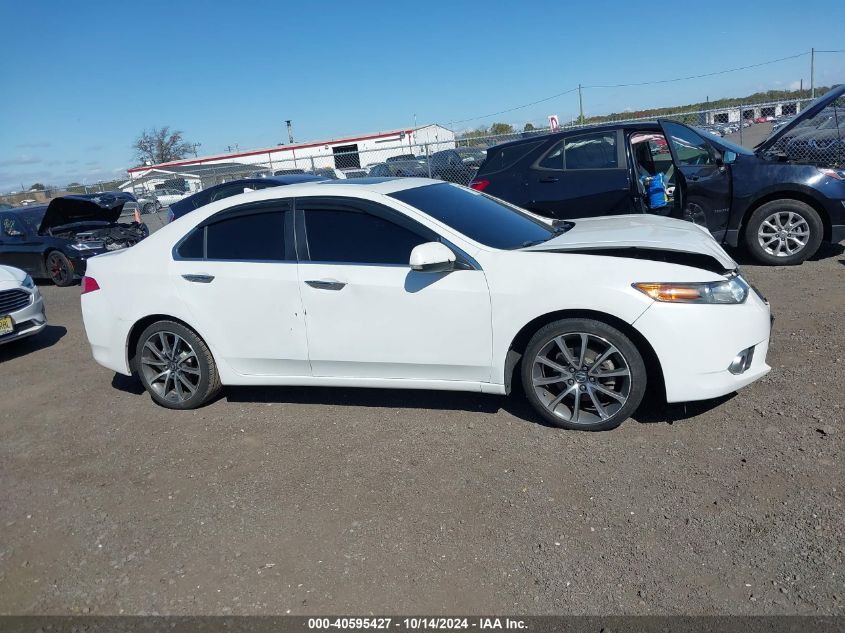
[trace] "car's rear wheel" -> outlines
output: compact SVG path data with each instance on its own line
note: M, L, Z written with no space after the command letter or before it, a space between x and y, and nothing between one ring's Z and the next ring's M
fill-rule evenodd
M536 332L529 342L522 360L522 380L526 397L538 413L551 424L568 429L599 431L617 427L634 412L642 400L646 386L646 369L641 355L630 339L617 329L599 321L588 319L565 319L550 323Z
M823 225L818 213L810 206L798 200L783 199L772 201L760 206L750 217L745 230L745 242L752 255L761 263L778 266L799 264L816 253L821 242L823 234Z
M47 272L51 280L56 286L63 287L71 285L74 280L73 266L69 260L63 253L54 250L48 253L45 262Z
M179 323L172 321L159 321L146 328L139 337L135 357L135 368L145 388L156 403L171 409L192 409L204 405L222 389L215 362L207 345L194 331Z
M151 214L155 212L156 210L156 204L151 202L143 205L142 212L145 214Z

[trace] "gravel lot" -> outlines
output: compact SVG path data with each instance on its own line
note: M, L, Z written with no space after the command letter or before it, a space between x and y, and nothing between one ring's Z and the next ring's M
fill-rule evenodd
M672 407L653 405L612 433L571 433L541 425L520 399L453 393L297 388L227 389L221 399L196 412L175 412L156 407L134 381L115 375L93 363L82 328L78 289L43 286L51 327L35 339L0 347L0 438L0 613L184 614L453 613L623 613L840 614L845 613L843 419L845 296L843 247L835 246L798 268L768 269L745 264L745 273L771 301L776 317L769 360L774 369L765 379L722 401Z

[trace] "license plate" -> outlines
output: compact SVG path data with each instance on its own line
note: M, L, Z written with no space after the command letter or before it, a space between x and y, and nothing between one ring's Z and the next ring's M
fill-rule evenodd
M14 331L14 327L13 322L10 316L4 316L0 318L0 336L12 333Z

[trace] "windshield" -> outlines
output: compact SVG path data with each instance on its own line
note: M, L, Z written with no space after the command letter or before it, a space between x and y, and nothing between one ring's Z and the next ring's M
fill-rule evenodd
M417 187L396 192L389 195L415 208L450 227L474 241L489 247L508 250L520 248L526 244L546 241L557 234L551 225L516 207L482 193L451 183L440 184Z
M38 207L36 208L17 211L17 216L28 226L31 231L37 231L46 212L46 207Z

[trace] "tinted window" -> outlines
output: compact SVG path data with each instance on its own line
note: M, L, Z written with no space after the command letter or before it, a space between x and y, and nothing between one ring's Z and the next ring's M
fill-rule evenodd
M677 162L681 165L706 165L715 163L709 144L697 133L685 126L669 122L662 122L663 127L669 138Z
M618 161L616 143L617 132L613 131L606 131L566 138L554 146L540 161L539 166L544 168L573 170L584 169L609 169L618 167Z
M416 246L428 240L407 229L385 219L367 213L342 210L306 210L306 230L311 261L338 262L372 264L391 264L408 265L411 250Z
M507 169L514 165L516 162L536 149L546 142L544 139L538 141L528 142L488 149L487 158L478 171L478 176Z
M389 195L416 208L477 242L494 248L507 249L519 248L528 243L548 240L554 234L549 225L513 206L479 192L448 183L412 188Z
M198 228L193 231L181 244L178 249L178 255L183 258L190 259L202 259L204 256L204 228Z
M284 226L284 213L279 211L238 215L209 224L206 228L207 259L251 261L285 261Z

